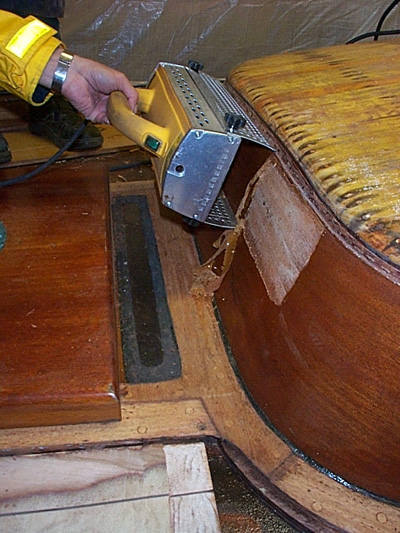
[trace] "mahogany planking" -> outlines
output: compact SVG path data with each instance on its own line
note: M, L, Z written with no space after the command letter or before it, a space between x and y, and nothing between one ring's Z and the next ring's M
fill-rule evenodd
M322 210L318 213L325 222L325 230L304 268L280 305L276 305L268 292L244 238L240 236L231 266L215 296L227 338L244 384L266 417L295 447L317 463L348 482L380 496L400 501L400 493L397 473L400 468L400 456L397 444L400 426L396 412L400 396L397 332L399 323L398 313L400 298L398 284L373 268L360 255L353 237L345 232L339 237L332 217ZM270 185L275 172L281 181L275 182L280 193L291 181L291 189L301 199L303 211L319 225L318 218L286 172L273 156L265 166L265 177ZM196 238L206 257L210 250L210 230L200 229ZM272 239L264 238L266 252L278 265L282 254ZM293 206L284 195L280 194L280 206L269 205L268 217L275 215L273 209L282 209L293 216ZM266 213L259 213L260 226ZM302 188L307 190L307 183L303 179ZM302 179L297 175L295 181Z
M0 219L7 231L6 243L0 254L0 324L0 428L58 424L120 419L117 373L117 351L112 282L108 180L105 167L98 165L89 168L78 164L74 167L54 166L28 182L2 189L0 197ZM21 174L22 170L12 171L2 172L4 178Z

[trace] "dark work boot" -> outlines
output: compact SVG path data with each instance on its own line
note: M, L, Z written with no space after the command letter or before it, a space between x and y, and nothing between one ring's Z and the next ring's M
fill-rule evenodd
M71 137L82 122L83 118L64 97L55 95L45 104L41 106L30 106L29 121L29 128L30 132L36 135L48 138L52 142L58 147L64 146ZM101 147L103 140L102 134L98 128L89 122L83 132L73 144L70 150L77 151L93 149Z
M0 164L6 163L10 161L11 161L11 152L9 148L8 144L2 133L0 133Z

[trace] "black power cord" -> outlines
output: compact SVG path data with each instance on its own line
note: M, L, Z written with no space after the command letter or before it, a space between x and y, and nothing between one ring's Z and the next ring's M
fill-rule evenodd
M46 161L31 171L15 178L4 181L0 181L0 188L18 184L26 181L32 178L47 168L57 160L63 153L69 149L76 140L82 133L89 121L85 118L84 120L64 146L59 149L55 154Z
M22 183L34 177L52 164L66 151L67 151L81 134L89 121L85 119L66 144L62 147L49 159L31 171L12 179L4 181L0 181L0 188L1 188ZM400 34L400 29L390 30L381 30L383 24L389 14L400 2L400 0L394 0L386 9L379 20L375 31L362 34L351 39L345 44L351 44L370 37L374 37L374 41L378 40L379 36ZM126 168L130 168L150 163L148 160L127 165ZM115 167L110 170L119 170L124 167Z
M378 23L376 28L376 32L380 32L383 24L385 20L392 10L399 4L400 0L394 0L386 9L382 15ZM377 36L374 36L374 40L378 40L379 35L375 35Z
M348 44L352 44L364 39L371 37L374 37L374 41L378 40L379 35L380 36L389 35L396 35L400 34L400 29L394 29L396 30L392 30L374 31L365 33L355 37L345 43Z
M348 44L352 44L359 41L370 37L374 37L374 41L378 40L379 36L392 35L396 35L400 34L400 29L388 30L383 30L381 29L385 20L390 13L400 2L400 0L394 0L385 10L380 18L376 27L375 31L365 33L355 37L345 43Z

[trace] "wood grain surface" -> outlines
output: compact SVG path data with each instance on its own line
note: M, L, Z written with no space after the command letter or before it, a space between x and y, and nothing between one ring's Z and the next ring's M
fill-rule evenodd
M47 454L0 459L2 478L0 493L0 531L18 531L47 532L122 531L184 533L191 531L204 531L215 533L220 531L218 515L204 443L194 443L181 445L110 448L112 449Z
M1 455L13 455L13 460L20 454L32 452L40 455L46 451L110 448L135 444L139 446L157 441L171 442L203 439L210 436L228 445L227 453L242 473L255 487L261 496L280 508L302 527L311 531L396 532L400 518L398 507L355 491L331 478L302 459L271 429L250 402L229 361L216 317L212 298L196 298L191 292L193 273L199 266L198 252L191 233L182 224L180 219L160 208L153 182L132 183L124 182L125 171L119 171L120 181L112 185L112 194L145 194L148 198L166 285L167 295L183 366L182 378L171 382L136 385L120 384L122 421L29 428L4 429L0 431ZM149 501L144 519L163 517L163 510L168 509L168 498ZM129 521L141 507L142 499L138 506L121 503L116 504L114 517ZM95 507L88 511L89 520L96 521L99 516ZM72 171L83 165L71 162L66 165ZM247 169L246 159L242 159L241 170ZM211 249L215 231L207 241ZM32 526L32 520L24 522L25 529ZM231 451L236 446L242 458ZM85 167L93 165L89 161L85 161ZM83 516L81 508L78 516Z
M396 99L400 75L398 64L399 42L372 47L338 47L256 60L238 67L230 76L231 90L240 103L250 112L277 149L265 166L251 198L245 218L243 235L238 241L231 266L216 295L226 335L244 383L269 422L300 452L341 480L381 497L400 502L400 493L397 473L400 468L399 437L400 365L397 330L399 326L400 276L396 258L398 211L398 178L387 181L399 152L392 149L397 139L396 129L388 128L388 116L393 118L391 92ZM369 129L381 133L370 151L364 142ZM248 179L236 174L238 180Z
M0 298L1 343L0 348L0 427L40 426L54 424L116 419L120 417L116 361L117 347L113 299L109 208L107 175L102 164L89 169L68 168L56 165L29 182L3 189L0 199L1 219L7 233L6 245L0 252L0 275L1 279ZM9 177L17 174L9 171L3 175Z
M240 462L234 454L230 454L236 464L255 485L262 495L282 508L295 520L314 531L349 531L366 532L377 526L383 532L393 532L399 519L398 508L356 493L320 472L294 455L292 450L267 426L248 400L230 365L216 320L211 298L194 298L190 291L193 281L193 271L199 267L199 261L191 233L184 230L179 220L160 209L153 182L113 184L113 194L146 194L148 197L166 283L167 294L183 365L183 377L172 382L136 385L121 384L121 400L122 418L120 422L82 424L0 430L0 446L2 455L19 455L23 453L102 447L149 443L158 440L173 442L177 440L200 439L210 436L237 446L245 459Z

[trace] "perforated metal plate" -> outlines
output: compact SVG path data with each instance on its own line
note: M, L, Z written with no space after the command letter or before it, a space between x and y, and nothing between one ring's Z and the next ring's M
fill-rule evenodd
M207 217L206 222L208 224L228 229L233 229L236 225L237 221L235 216L227 199L222 190L212 207Z

